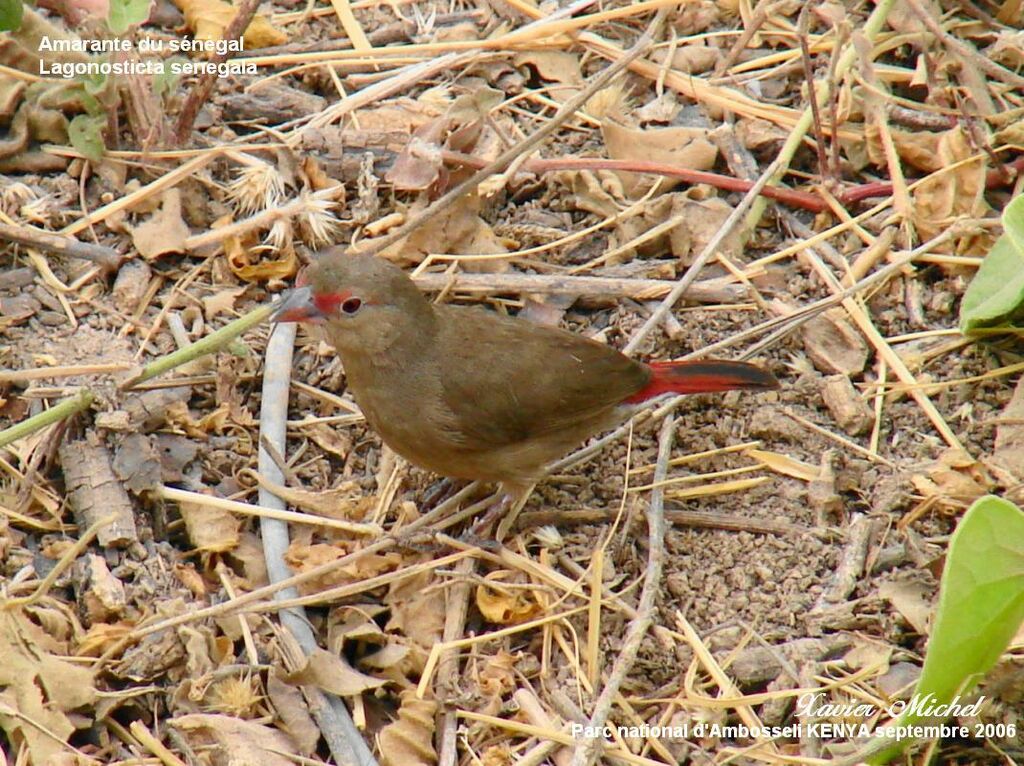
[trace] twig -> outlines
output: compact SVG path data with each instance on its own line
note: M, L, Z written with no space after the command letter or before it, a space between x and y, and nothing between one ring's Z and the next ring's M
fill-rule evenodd
M845 601L856 586L857 582L863 571L874 526L872 519L863 514L858 514L846 528L846 543L839 563L822 593L811 610L812 612Z
M36 380L42 380L125 371L134 367L129 363L115 363L28 368L20 370L0 371L0 383L21 383Z
M179 145L184 144L191 133L194 122L202 105L208 100L217 78L216 70L212 69L203 73L188 95L179 114L174 133L175 142ZM243 37L259 6L259 0L242 0L234 17L224 30L222 40L233 40ZM211 57L210 63L215 65L225 62L234 55L236 51L226 51Z
M821 530L772 519L754 518L744 517L726 513L678 510L665 510L665 518L668 524L697 528L718 529L733 531L743 531L759 534L776 534L785 535L816 534ZM520 529L549 525L556 525L560 526L598 523L614 519L617 514L617 509L585 509L576 511L560 511L556 510L527 512L522 514L516 527Z
M78 395L68 398L51 408L16 424L0 432L0 448L4 447L41 429L88 408L94 400L94 396L89 390L83 390Z
M763 189L774 176L780 164L778 158L763 172L758 180L751 188L693 262L668 295L631 338L623 350L626 355L633 353L653 329L658 326L694 281L707 262L716 252L721 244L737 225Z
M622 172L642 173L680 179L691 184L706 184L726 191L747 192L752 188L753 182L726 175L677 166L670 163L638 160L579 157L532 158L523 162L517 171L540 174L563 170L610 170ZM818 195L783 187L764 186L759 192L764 197L776 200L789 206L813 212L827 211L827 205ZM874 183L850 188L840 193L839 198L844 202L859 201L868 197L885 196L891 192L885 184ZM441 156L447 161L475 167L483 167L485 160L459 152L443 151Z
M88 260L96 263L106 272L116 271L126 257L105 246L81 242L75 239L44 231L28 226L17 226L0 223L0 239L66 256Z
M288 398L292 353L296 331L295 324L278 324L268 342L260 414L260 441L267 439L280 453L285 445ZM313 705L311 710L336 762L364 766L376 766L376 762L343 702L336 696L323 693L327 705ZM269 581L275 584L289 578L292 574L284 560L284 555L289 545L287 522L264 517L260 522ZM319 647L302 607L280 611L281 621L308 657ZM283 474L261 443L258 460L259 473L278 484L284 484ZM286 504L272 492L260 486L259 499L261 505L283 510ZM276 592L274 599L278 600L298 597L298 591L293 587Z
M471 575L476 571L476 558L466 558L458 562L455 572L459 578L448 590L446 596L446 615L442 639L443 643L448 644L463 638L471 590ZM447 705L441 716L438 737L440 743L438 759L438 766L454 766L457 762L457 710ZM459 661L457 650L450 650L439 659L435 688L435 697L443 703L452 693L458 675Z
M376 525L342 520L306 513L287 511L276 503L269 505L260 504L256 505L171 487L159 484L154 490L154 496L179 503L187 503L221 509L226 511L276 520L282 523L290 522L331 528L357 535L379 535L381 531ZM276 484L284 483L274 480ZM282 473L277 469L276 474Z
M470 293L500 293L504 292L558 295L625 297L640 301L646 301L662 297L670 292L676 282L666 280L573 276L520 274L511 272L501 273L458 273L423 273L414 277L414 281L423 289L428 291L453 290ZM743 286L705 281L692 284L685 292L685 299L708 303L731 303L743 301L747 291Z
M757 5L750 20L724 57L717 64L712 73L713 78L721 77L737 60L753 37L765 22L769 13L774 12L777 2L762 2Z
M387 235L373 242L372 246L359 250L365 253L375 254L405 237L476 188L486 179L509 168L516 159L526 155L538 146L576 113L591 97L644 52L653 41L655 33L666 17L668 11L662 7L648 28L633 47L619 59L608 66L598 75L577 95L565 103L547 123L528 138L505 151L495 160L479 170L468 179L449 191L421 212Z
M1024 88L1024 77L1017 74L999 65L966 44L942 28L938 22L918 0L906 0L907 4L929 30L947 47L955 53L969 61L987 74L1017 89Z
M810 12L811 4L805 4L799 13L797 36L799 44L805 80L808 90L808 97L812 115L819 169L819 176L825 184L834 181L831 176L826 158L825 145L825 139L817 96L809 46L807 40L810 24Z
M662 488L656 487L652 490L648 518L648 561L636 616L630 623L619 654L604 686L593 708L593 712L586 725L594 731L603 729L618 691L636 659L643 639L653 623L656 597L660 588L665 549L665 526ZM667 474L670 455L674 440L675 419L670 414L663 423L659 436L659 452L654 477L655 483L663 482ZM572 762L573 766L591 766L599 755L603 738L591 737L576 745Z
M121 383L120 390L128 390L140 383L200 357L220 350L238 336L266 320L273 311L273 306L265 305L243 316L220 329L184 348L162 357L147 365L138 374Z

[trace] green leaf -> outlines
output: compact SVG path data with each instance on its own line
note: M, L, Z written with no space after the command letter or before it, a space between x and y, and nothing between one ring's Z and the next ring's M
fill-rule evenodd
M109 0L108 24L112 32L116 34L124 34L131 26L143 23L148 18L149 12L150 0Z
M153 76L152 86L154 95L159 98L171 92L176 88L181 76L180 74L172 71L174 63L183 63L188 60L181 56L173 56L163 62L163 70L159 73Z
M0 0L0 31L15 31L20 27L22 20L24 9L22 0Z
M963 334L968 334L977 329L1010 322L1024 307L1024 195L1019 195L1008 204L1002 215L1004 231L982 263L963 297L960 314L960 329Z
M106 123L106 118L101 115L78 115L68 124L68 137L73 147L90 160L97 163L102 160L105 149L103 140L102 131Z
M913 698L919 700L929 699L936 704L946 704L969 691L998 660L1024 620L1024 512L1011 502L988 495L976 501L963 517L950 541L940 591L938 608L921 675ZM869 759L872 764L884 763L905 749L913 740L909 738L892 743ZM942 721L908 709L893 726L934 725Z
M81 76L81 81L87 94L94 97L103 92L107 84L107 76L101 73L86 73Z

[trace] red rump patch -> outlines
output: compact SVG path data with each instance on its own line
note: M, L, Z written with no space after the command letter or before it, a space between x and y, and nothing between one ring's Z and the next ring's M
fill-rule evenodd
M632 404L640 403L664 394L689 394L719 392L738 389L757 390L766 390L778 388L778 382L771 374L754 365L742 362L713 360L703 361L656 362L648 365L652 375L647 385L624 402Z

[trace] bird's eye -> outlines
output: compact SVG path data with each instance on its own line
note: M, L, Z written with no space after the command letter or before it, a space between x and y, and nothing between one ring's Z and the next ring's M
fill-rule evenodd
M349 315L353 315L358 312L362 305L361 299L357 297L350 297L342 302L340 308L343 313Z

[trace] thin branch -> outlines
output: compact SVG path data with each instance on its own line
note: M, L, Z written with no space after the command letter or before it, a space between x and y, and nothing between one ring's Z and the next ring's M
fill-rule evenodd
M218 76L215 69L212 68L202 74L199 80L190 91L179 114L173 137L179 146L184 144L191 134L195 120L202 106L208 100ZM237 12L223 32L222 40L234 40L243 37L259 6L259 0L242 0ZM212 57L209 62L215 65L225 62L234 55L235 51L226 51Z
M665 552L665 524L662 488L658 485L652 490L648 518L648 560L636 617L630 623L619 654L594 707L592 715L585 725L591 731L603 730L620 687L636 660L643 639L653 624L656 597L660 589ZM659 449L654 478L655 485L666 479L674 439L675 419L670 414L663 422L659 436ZM592 766L600 754L603 738L591 737L576 744L572 766Z
M75 239L27 226L17 226L0 223L0 239L60 255L88 260L96 263L106 272L116 271L125 257L114 250L105 246L81 242Z
M284 484L283 473L261 443L265 439L280 453L284 452L292 354L296 329L295 324L279 324L275 328L268 343L261 401L260 424L261 445L259 450L258 465L260 474L278 484ZM311 710L336 762L361 766L377 766L376 761L341 699L333 695L321 692L327 704L311 706ZM277 584L290 578L292 573L283 558L290 542L286 521L262 517L261 527L267 571L271 583ZM301 606L280 611L281 621L308 657L318 649L316 637ZM259 504L283 511L287 504L263 486L259 490ZM299 595L297 589L293 587L276 592L275 600L295 598Z

